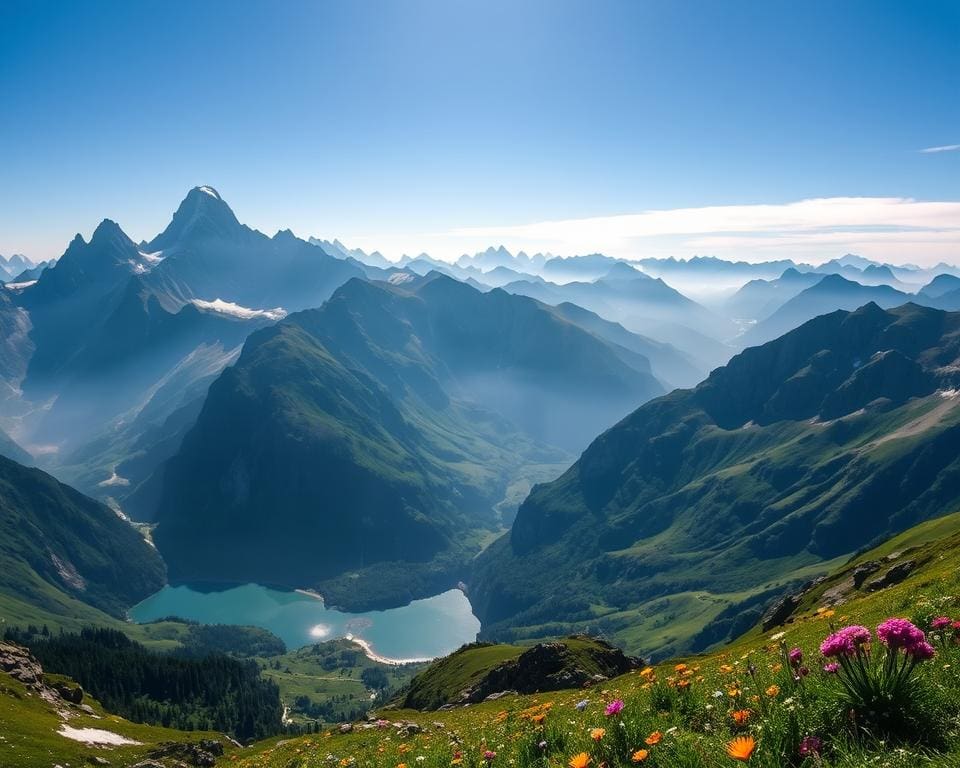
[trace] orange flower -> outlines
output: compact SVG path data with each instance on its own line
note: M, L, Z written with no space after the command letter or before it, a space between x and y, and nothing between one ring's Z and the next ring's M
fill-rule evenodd
M775 697L779 695L780 691L780 687L776 685L772 685L766 689L766 694L771 697Z
M728 664L724 664L719 667L719 672L726 674L733 672L734 668Z
M688 679L683 679L679 681L678 680L677 687L681 689L685 689L689 687L691 683Z
M589 754L585 752L582 752L570 758L568 764L569 768L587 768L591 762Z
M530 718L533 723L538 725L543 723L546 717L546 714L538 714L534 715Z
M590 732L590 736L595 742L599 742L605 735L606 732L604 728L593 728Z
M395 767L398 768L407 768L406 764L404 763L400 763Z
M688 669L688 666L684 663L680 663L676 665L675 664L674 670L677 672L682 672Z
M662 739L662 733L658 731L653 731L645 740L645 744L652 746L658 744Z
M727 746L727 754L734 759L746 762L752 754L756 746L756 742L752 736L739 736L730 741Z
M633 762L637 763L642 762L648 758L649 751L645 749L639 749L633 753L631 758Z
M740 709L742 710L737 710L731 713L731 715L735 723L739 725L743 725L747 723L749 719L751 714L750 710L744 709Z

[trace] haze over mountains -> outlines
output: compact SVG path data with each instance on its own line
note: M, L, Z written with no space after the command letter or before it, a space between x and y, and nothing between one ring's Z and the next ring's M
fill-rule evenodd
M393 262L328 238L300 239L287 230L269 236L243 225L214 188L192 188L159 236L136 244L117 223L105 218L88 241L78 235L53 265L5 259L2 265L36 272L0 287L0 452L20 465L37 464L85 494L137 521L148 521L172 581L228 584L247 582L318 588L332 604L356 610L397 606L464 582L486 637L532 637L599 625L632 648L658 652L704 647L734 632L735 620L824 563L956 503L952 457L957 319L941 310L960 310L960 271L879 264L850 254L816 267L787 260L755 264L710 258L621 260L599 255L510 254L502 245L446 263L423 254ZM668 610L690 619L666 635L656 622ZM883 509L877 520L861 519L865 502ZM551 593L557 578L570 598Z

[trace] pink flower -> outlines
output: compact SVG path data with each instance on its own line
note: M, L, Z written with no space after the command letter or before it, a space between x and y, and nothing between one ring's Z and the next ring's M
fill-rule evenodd
M605 709L605 715L610 716L618 714L624 709L624 701L620 699L615 699L608 704Z
M789 651L788 657L789 661L792 666L797 667L802 662L803 656L803 651L799 647L795 647Z
M879 624L876 631L879 640L889 648L895 650L902 648L908 652L917 645L925 642L925 634L908 620L900 618L890 618Z
M852 625L843 628L830 635L821 643L820 650L823 656L828 657L851 656L855 655L859 646L870 641L871 637L870 631L865 627L857 625Z
M952 621L949 617L945 616L941 616L933 619L931 623L931 628L935 630L939 630L944 629L952 625Z
M815 736L806 736L801 742L799 746L799 753L801 757L806 757L812 755L819 755L822 749L823 744L822 740Z
M824 672L831 674L835 674L839 671L840 667L838 663L833 662L826 664L823 668Z
M923 640L905 651L917 661L927 660L931 658L935 655L935 650L931 644Z
M491 750L486 750L483 754L483 759L489 763L493 761L496 757L496 752Z

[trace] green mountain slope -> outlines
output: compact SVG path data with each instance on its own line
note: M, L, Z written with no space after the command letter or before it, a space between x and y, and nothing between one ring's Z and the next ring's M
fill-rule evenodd
M603 628L635 651L664 653L696 647L693 639L706 625L769 600L789 584L826 570L828 563L880 538L960 506L960 400L959 396L960 316L910 305L886 312L871 304L851 313L842 311L818 318L775 341L742 353L693 390L676 392L646 404L596 440L560 479L536 488L522 506L509 536L501 538L479 557L470 586L471 603L484 625L482 637L504 639L558 633L574 628ZM728 633L746 628L730 623Z
M395 605L457 582L467 562L510 516L498 503L517 488L556 474L569 454L544 445L583 446L591 429L610 423L660 390L644 358L616 349L535 302L498 291L484 294L449 278L433 275L402 287L351 280L320 309L302 312L249 337L238 362L214 382L195 426L187 435L178 454L166 464L156 540L175 580L257 581L319 588L332 603L351 607Z
M121 616L126 608L160 588L164 582L164 566L157 552L144 541L138 532L105 506L60 483L42 471L25 467L0 456L0 594L5 600L12 599L55 614L68 611L71 597L115 616ZM18 617L4 610L5 621L13 624Z

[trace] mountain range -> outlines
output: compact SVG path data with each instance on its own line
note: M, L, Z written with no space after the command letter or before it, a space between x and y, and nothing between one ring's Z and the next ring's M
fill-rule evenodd
M854 312L838 311L816 318L776 340L742 352L692 390L679 390L648 403L599 436L562 477L534 488L520 508L510 532L481 554L469 583L471 600L487 638L521 638L578 629L602 630L631 648L660 653L697 650L743 630L736 618L864 545L960 506L960 395L960 315L907 304L887 312L872 302Z
M317 587L338 606L386 606L423 596L462 573L462 562L513 516L504 503L513 492L551 474L588 441L598 425L610 425L641 402L664 391L643 356L594 335L538 302L496 290L484 293L435 272L402 285L351 280L320 308L297 313L249 337L237 362L213 383L196 423L165 467L155 537L174 579L248 581Z

